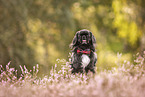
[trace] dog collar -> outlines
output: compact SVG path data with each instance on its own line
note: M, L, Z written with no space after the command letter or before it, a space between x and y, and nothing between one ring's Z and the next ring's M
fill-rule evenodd
M78 49L77 50L77 54L89 54L90 56L91 50L89 49L84 49L86 50Z

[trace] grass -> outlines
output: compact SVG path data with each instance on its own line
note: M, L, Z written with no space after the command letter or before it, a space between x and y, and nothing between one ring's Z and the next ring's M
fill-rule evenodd
M124 63L120 63L117 68L113 68L110 70L104 70L100 71L100 70L94 75L91 73L87 74L79 74L73 75L71 74L71 70L69 66L69 62L66 62L66 64L61 66L63 67L59 70L57 70L57 65L54 66L51 71L49 76L46 76L42 78L38 77L37 74L39 70L39 66L38 65L33 67L33 70L27 70L26 66L22 67L20 66L22 72L21 76L17 79L17 72L18 71L13 68L9 68L10 63L10 61L6 67L5 71L1 65L0 68L1 72L0 77L0 97L144 97L145 93L145 52L143 56L140 56L138 53L136 58L132 64L128 61L124 61Z

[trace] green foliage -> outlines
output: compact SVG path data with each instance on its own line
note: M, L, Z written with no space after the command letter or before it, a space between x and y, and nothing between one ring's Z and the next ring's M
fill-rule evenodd
M64 59L68 60L68 55L70 51L69 46L75 34L75 32L81 29L87 29L92 31L97 41L97 46L98 62L97 64L98 68L110 69L116 66L115 62L117 61L116 54L119 52L123 53L122 59L130 60L132 59L131 55L135 52L142 52L145 48L145 44L144 40L145 36L144 34L145 28L144 29L145 19L145 15L144 11L145 7L145 1L141 0L94 0L58 0L0 0L0 62L5 68L5 64L11 61L11 67L18 69L18 73L20 73L19 65L26 65L29 69L33 68L33 64L40 64L40 74L48 74L53 65L55 64L57 59Z
M123 38L133 46L136 46L137 44L138 39L141 37L141 33L142 33L141 31L135 22L136 21L131 18L134 18L136 13L134 12L133 8L131 8L128 4L127 6L126 2L115 0L114 1L112 5L114 11L115 17L113 24L114 22L114 27L117 28L118 31L117 32L119 37Z

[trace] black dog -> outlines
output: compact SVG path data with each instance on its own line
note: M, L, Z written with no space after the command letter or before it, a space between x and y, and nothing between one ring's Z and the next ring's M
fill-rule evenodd
M71 44L70 45L71 50L72 48L71 64L72 69L72 73L84 73L84 72L88 73L90 71L94 73L95 73L95 66L97 59L97 54L95 52L95 46L96 40L93 34L91 34L93 33L87 30L81 30L75 33L77 34L75 35L73 40Z

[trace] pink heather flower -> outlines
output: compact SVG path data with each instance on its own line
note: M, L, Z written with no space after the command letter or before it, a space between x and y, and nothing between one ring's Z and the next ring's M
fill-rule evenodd
M6 69L9 70L9 66L11 62L11 61L6 65Z
M12 80L16 80L18 78L15 76L13 76Z
M141 55L139 55L138 59L142 59Z
M57 68L57 64L55 64L55 68Z
M33 66L33 73L35 70L35 66Z
M32 70L28 71L31 72L32 72Z
M37 63L36 67L39 68L39 65Z
M24 66L25 71L23 72L28 73L28 71L25 65Z
M7 76L7 81L10 82L12 80L8 77Z
M17 74L17 70L15 70L16 76Z
M13 68L11 68L10 67L9 72L14 71L16 70Z
M20 82L22 79L22 77L20 77L19 80Z
M128 61L124 60L124 64L125 63Z
M24 73L22 66L20 64L20 68L22 72L23 75Z
M6 66L6 70L9 70L9 66L7 64Z
M2 68L2 65L0 65L0 68Z
M2 79L3 75L2 72L0 76Z
M7 82L4 80L2 80L2 83L5 84Z
M37 63L36 68L37 66L36 71L37 74L39 70L38 71L39 65Z
M24 66L25 71L28 71L25 65Z

